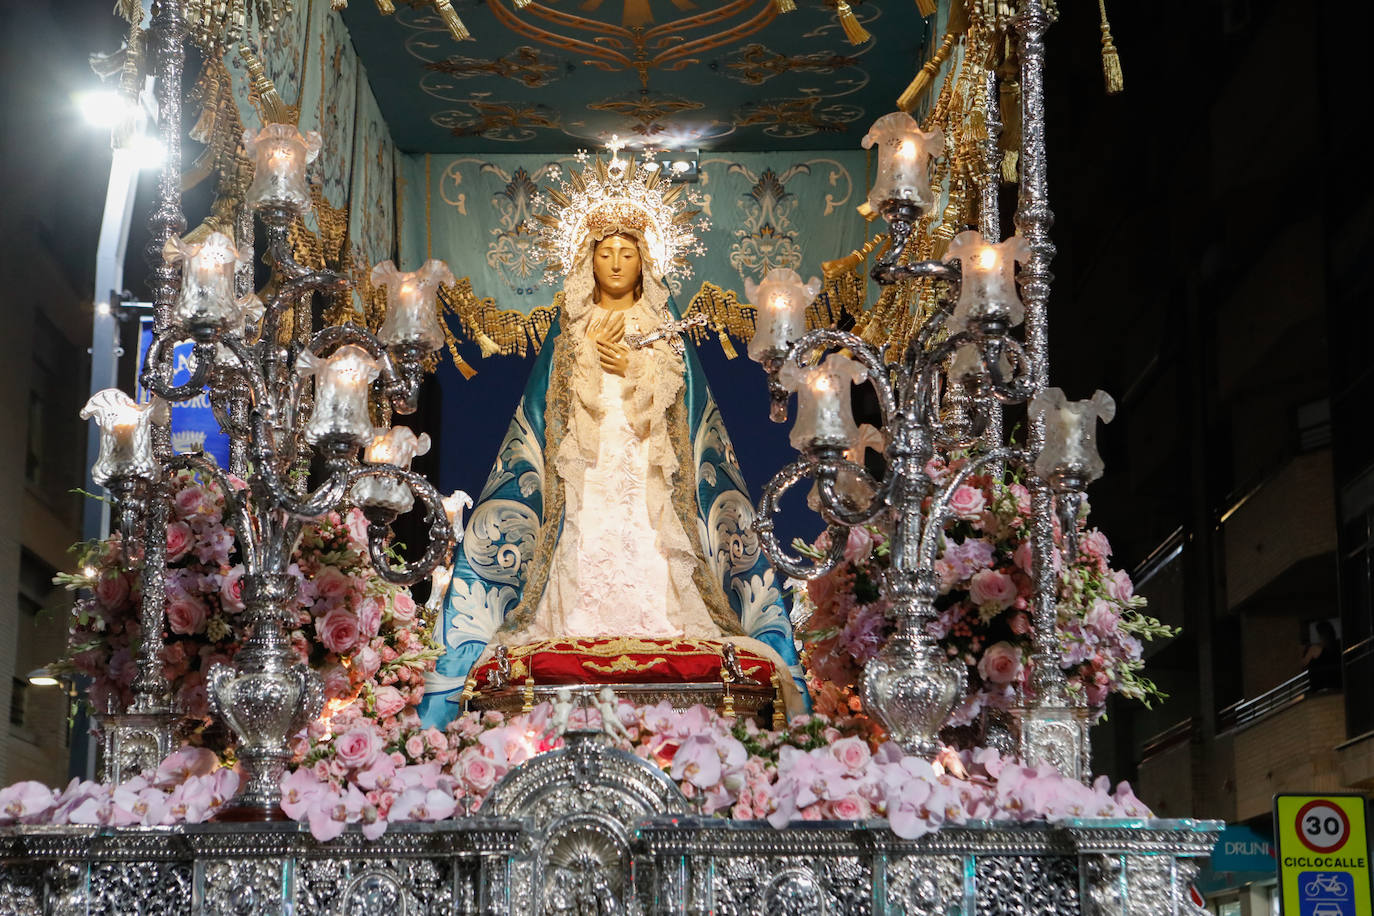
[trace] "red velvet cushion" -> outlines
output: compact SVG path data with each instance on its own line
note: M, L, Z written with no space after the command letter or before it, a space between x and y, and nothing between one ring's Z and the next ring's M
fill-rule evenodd
M721 683L722 642L702 639L644 639L620 637L603 637L592 639L548 640L511 648L509 652L513 684L521 686L532 673L535 684L622 683ZM769 660L747 649L736 647L739 662L747 678L765 686L770 685L774 666ZM488 687L488 673L495 665L489 660L474 671L478 690Z

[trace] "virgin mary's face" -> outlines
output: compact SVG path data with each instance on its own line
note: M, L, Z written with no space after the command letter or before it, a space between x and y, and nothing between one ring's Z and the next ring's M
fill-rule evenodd
M641 280L641 262L637 243L634 239L619 235L611 235L599 242L594 250L593 259L593 272L598 289L614 298L618 298L633 291Z

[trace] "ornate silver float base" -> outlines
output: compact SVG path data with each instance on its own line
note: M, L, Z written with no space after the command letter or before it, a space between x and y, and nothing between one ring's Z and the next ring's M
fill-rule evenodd
M544 702L555 702L558 690L567 689L574 693L574 701L593 701L597 693L607 687L613 690L618 700L644 706L666 701L675 708L684 709L700 704L724 714L726 693L723 684L690 684L512 685L497 689L486 688L476 693L468 703L468 708L476 710L496 710L508 715L516 714ZM732 685L729 690L733 714L739 717L753 717L766 727L769 723L776 697L773 687L749 682Z
M277 916L469 914L627 914L796 914L986 916L1023 913L1146 916L1197 914L1187 896L1198 858L1210 853L1220 822L1086 820L1057 825L970 824L906 842L890 832L884 822L799 822L781 832L761 822L734 822L692 815L692 805L656 767L583 734L561 751L544 754L511 771L478 816L436 824L395 824L376 842L353 832L321 845L295 823L197 825L173 828L0 827L0 913L18 916L139 913L143 916Z

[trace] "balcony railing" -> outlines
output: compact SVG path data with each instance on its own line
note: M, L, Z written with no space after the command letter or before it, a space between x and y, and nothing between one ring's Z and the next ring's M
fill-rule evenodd
M1222 733L1240 730L1300 702L1310 695L1311 691L1308 672L1304 671L1255 698L1242 700L1219 711L1217 718L1217 732Z
M1190 741L1197 731L1196 723L1192 717L1188 717L1165 730L1147 739L1142 748L1142 763L1159 754L1172 748Z

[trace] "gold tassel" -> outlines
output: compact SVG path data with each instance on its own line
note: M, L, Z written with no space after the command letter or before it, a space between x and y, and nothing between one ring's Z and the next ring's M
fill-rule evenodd
M899 96L896 104L900 110L908 112L912 111L930 88L940 68L948 58L958 37L957 33L950 29L945 36L940 47L935 53L922 67L910 84Z
M838 0L835 7L841 25L847 39L852 45L859 45L871 39L871 35L858 20L847 0Z
M916 0L916 4L919 14L922 18L931 16L935 14L937 10L936 0Z
M533 710L535 698L535 681L533 677L529 675L524 682L524 694L522 708L522 712L528 712Z
M720 329L717 333L722 350L727 359L732 360L736 358L738 354L729 335L724 329Z
M114 147L124 149L131 143L138 128L137 110L139 103L139 92L142 81L145 33L135 25L130 30L125 59L121 73L119 92L126 109L126 113L115 127L112 134L112 143Z
M774 0L775 4L776 12L780 14L796 11L796 5L795 0Z
M1015 183L1018 181L1019 163L1019 152L1015 150L1005 150L1003 154L1001 169L1002 175L1002 181L1005 183Z
M262 109L261 113L263 121L267 123L295 123L288 108L279 94L274 84L267 75L262 61L246 43L240 43L239 51L247 69L253 90L257 93Z
M501 347L482 330L480 328L476 331L475 340L484 359L502 352Z
M1099 0L1101 38L1102 50L1102 60L1106 94L1113 95L1121 93L1124 89L1124 82L1119 55L1112 36L1105 6L1105 0Z
M330 0L331 11L340 12L347 8L348 0Z
M522 9L528 6L533 0L514 0L516 8Z
M376 5L379 13L385 16L394 14L395 8L392 0L375 0Z
M856 207L857 212L868 222L874 221L879 215L877 211L866 201Z
M435 7L455 41L473 40L471 35L454 9L450 0L435 0Z
M772 724L773 729L779 731L783 730L787 726L784 699L780 683L779 675L774 671L770 678L774 693Z

